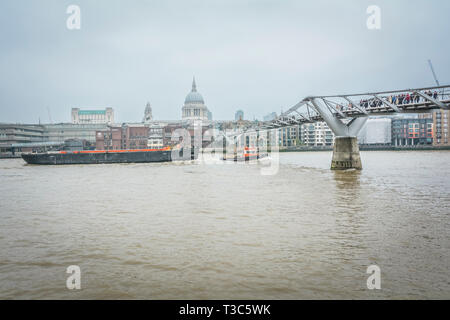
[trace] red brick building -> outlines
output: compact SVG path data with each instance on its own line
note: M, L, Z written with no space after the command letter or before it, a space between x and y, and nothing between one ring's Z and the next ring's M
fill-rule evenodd
M121 126L110 126L107 130L97 131L96 134L96 150L108 150L131 149L146 149L148 146L149 129L148 126L142 125L129 125L125 124Z
M144 149L148 148L149 126L139 125L132 126L130 125L126 125L122 127L122 144L124 149Z
M122 131L121 127L110 127L106 130L98 131L96 131L96 150L116 150L121 149L122 145Z
M211 139L205 137L205 131L211 128L211 126L204 126L198 129L200 141L195 144L195 133L193 126L187 126L180 123L174 123L166 124L167 123L156 126L151 126L151 124L124 124L121 126L109 126L107 130L96 131L96 150L106 150L135 149L160 148L164 146L172 146L178 144L181 139L174 141L171 140L175 130L180 129L184 129L189 132L191 139L191 145L198 145L202 144L204 148L211 143ZM161 141L157 144L155 144L155 140Z

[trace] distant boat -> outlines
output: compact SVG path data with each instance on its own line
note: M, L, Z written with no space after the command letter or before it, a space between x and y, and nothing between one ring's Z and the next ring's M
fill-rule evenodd
M47 165L83 164L98 164L121 163L136 163L159 162L167 162L179 160L187 160L183 155L184 149L179 150L180 159L172 160L172 151L170 147L160 149L143 149L121 150L104 150L82 151L66 151L35 153L23 153L22 157L28 164ZM197 157L197 154L192 147L186 150L190 153L188 159L193 160Z
M222 158L222 160L229 161L236 161L234 162L242 161L246 161L257 160L265 158L268 156L267 153L259 153L259 151L255 148L245 147L243 151L244 152L242 152L238 154L237 152L233 155L228 155Z

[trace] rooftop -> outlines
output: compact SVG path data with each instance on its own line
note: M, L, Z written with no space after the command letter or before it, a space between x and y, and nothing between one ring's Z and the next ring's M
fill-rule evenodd
M102 114L106 114L106 110L79 110L78 113L80 115L87 115Z

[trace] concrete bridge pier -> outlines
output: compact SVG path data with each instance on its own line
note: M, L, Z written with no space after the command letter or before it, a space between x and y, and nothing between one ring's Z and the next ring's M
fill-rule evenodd
M332 170L341 170L354 169L361 170L362 166L357 138L358 137L335 137L331 167Z
M333 156L331 166L331 170L341 170L354 169L361 170L362 166L357 138L357 135L367 121L368 117L366 116L351 119L348 123L344 123L334 114L318 99L311 99L310 101L321 116L333 132L335 135L335 140L333 150Z

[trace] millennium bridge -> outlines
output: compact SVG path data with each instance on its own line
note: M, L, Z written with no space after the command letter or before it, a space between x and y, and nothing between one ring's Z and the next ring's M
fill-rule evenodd
M391 115L399 113L429 113L436 109L450 110L450 85L431 87L356 94L348 94L329 96L308 96L272 121L263 123L257 128L244 128L240 135L256 131L259 136L265 131L307 123L325 121L335 136L331 169L339 170L346 169L362 169L362 167L357 140L357 136L369 117L384 115Z

